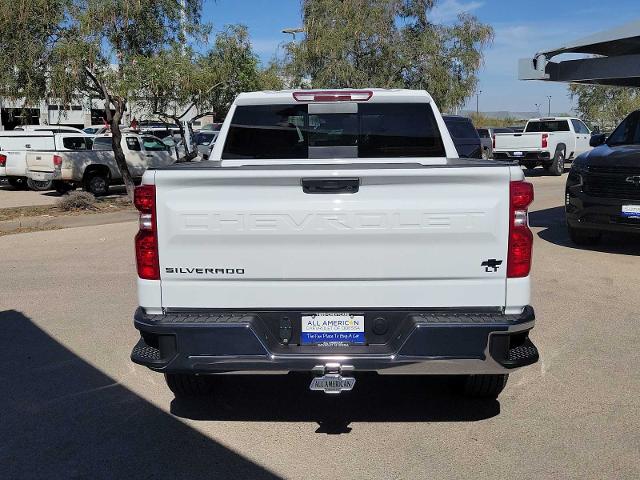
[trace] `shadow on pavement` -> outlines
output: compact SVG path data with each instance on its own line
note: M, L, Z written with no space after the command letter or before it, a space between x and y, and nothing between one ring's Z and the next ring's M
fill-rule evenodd
M278 477L198 432L141 398L71 352L32 323L29 318L16 311L0 311L0 354L2 394L0 398L0 478L179 478L198 479L211 478L274 479Z
M405 376L384 376L373 374L359 374L353 391L334 396L318 392L311 392L308 388L311 376L304 374L257 376L220 376L215 378L217 393L209 397L189 399L175 399L171 405L171 413L188 419L225 421L255 421L316 422L320 425L316 432L329 434L348 433L352 422L425 422L476 421L494 417L500 413L500 403L495 400L477 400L461 397L452 391L454 379L445 377Z
M588 250L601 252L636 256L640 254L640 244L638 236L629 234L605 233L600 242L592 246L579 246L574 244L569 237L565 221L565 211L564 206L560 206L541 210L529 212L530 227L544 228L537 235L544 240L557 245L569 248L581 250Z
M531 170L523 168L524 175L528 178L549 177L554 177L542 167L536 167L535 169ZM568 169L565 165L564 174L567 174L570 170L570 166Z

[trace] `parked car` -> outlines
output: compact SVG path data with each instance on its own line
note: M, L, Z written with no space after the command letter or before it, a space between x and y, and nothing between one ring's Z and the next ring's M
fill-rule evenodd
M91 150L62 151L50 152L28 152L27 157L27 175L30 179L38 181L53 181L53 186L58 192L63 193L80 186L97 196L108 194L110 185L121 183L121 174L116 164L112 148L112 136L98 136L93 140ZM170 150L161 140L154 136L131 134L124 134L122 140L122 146L130 172L134 180L139 180L147 168L165 166L176 161Z
M565 161L570 160L591 149L590 144L591 131L580 119L567 117L551 117L547 118L533 119L527 123L524 133L499 133L494 135L494 160L516 160L529 170L541 165L551 174L559 176L563 174Z
M594 149L577 157L574 162L567 178L565 199L566 217L569 234L573 242L580 245L597 243L602 233L610 231L640 233L640 110L629 115L608 138L602 134L591 136L591 145Z
M443 119L450 133L456 148L457 152L461 158L483 158L483 152L479 135L470 118L454 115L444 115Z
M467 395L497 397L511 371L536 362L539 355L528 334L534 325L534 310L529 306L532 235L527 223L527 208L533 199L533 188L517 165L459 157L438 108L424 90L366 90L243 93L233 102L212 154L212 162L178 164L146 172L135 192L135 204L141 214L136 242L139 306L133 319L142 336L132 352L132 361L164 374L169 387L177 396L202 393L216 387L214 373L302 371L312 375L309 389L335 393L354 388L353 372L377 371L383 374L456 374Z
M94 135L101 135L110 133L110 126L106 126L103 124L95 124L97 125L92 125L83 129L82 131L87 134ZM123 128L126 126L122 125L119 127Z
M515 133L511 129L503 127L490 127L486 128L478 128L477 131L480 138L483 151L483 158L493 158L493 135L496 133Z
M184 144L180 135L170 135L162 138L162 142L169 147L171 152L175 155L176 161L178 161L184 156L185 152Z
M198 151L199 156L204 160L208 160L210 153L214 147L220 131L201 130L195 134L194 138L194 142Z
M200 130L201 131L219 131L221 127L222 124L220 123L209 123L211 124L206 124L201 127Z
M91 137L82 132L78 133L57 134L50 130L26 131L22 130L0 131L0 177L6 177L9 184L15 188L22 189L31 188L35 190L47 190L51 188L51 182L36 181L27 177L27 166L26 159L28 151L55 151L68 150L66 136L79 137L90 141Z

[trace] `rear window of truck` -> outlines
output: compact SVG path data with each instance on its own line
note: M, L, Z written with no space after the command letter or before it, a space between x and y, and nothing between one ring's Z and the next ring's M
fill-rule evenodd
M562 120L558 121L541 121L529 122L526 127L525 133L554 132L569 132L570 130L569 124L567 120Z
M360 103L351 105L353 110L337 108L337 112L319 112L311 105L261 105L236 107L222 154L222 159L285 159L342 157L348 158L446 157L443 141L431 106L424 103Z

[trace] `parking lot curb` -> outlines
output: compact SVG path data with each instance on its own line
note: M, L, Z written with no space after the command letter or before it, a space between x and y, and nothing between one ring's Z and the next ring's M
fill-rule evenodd
M138 212L131 210L105 213L93 213L78 215L74 215L52 216L48 215L28 217L22 217L15 219L0 222L0 233L10 233L22 229L26 229L39 230L68 228L103 225L133 221L137 220L138 216Z

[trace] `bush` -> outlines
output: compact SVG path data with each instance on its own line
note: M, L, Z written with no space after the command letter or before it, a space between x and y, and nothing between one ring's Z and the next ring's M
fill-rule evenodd
M79 210L96 210L96 198L90 193L82 191L74 191L62 196L57 202L58 208L64 211Z

